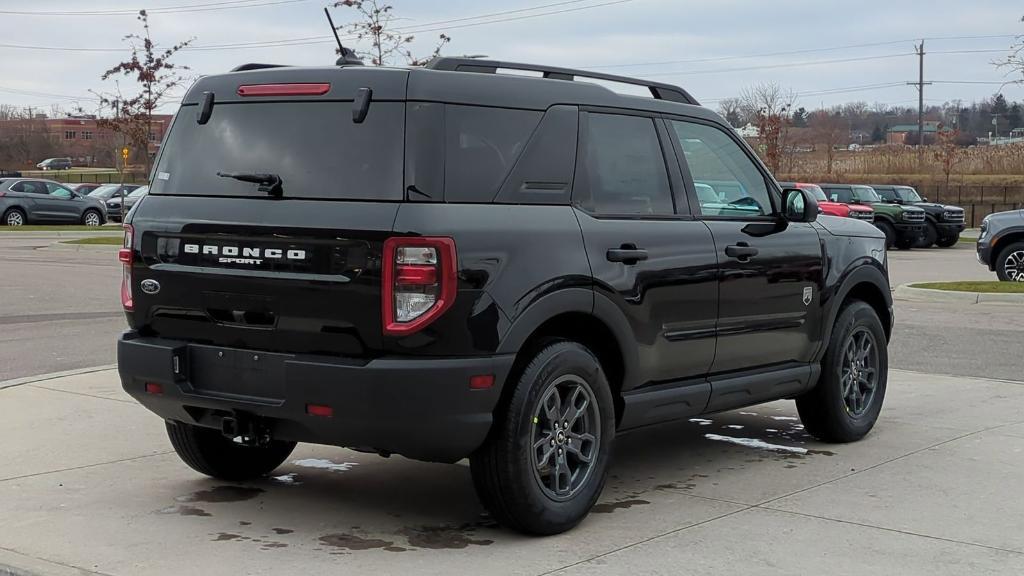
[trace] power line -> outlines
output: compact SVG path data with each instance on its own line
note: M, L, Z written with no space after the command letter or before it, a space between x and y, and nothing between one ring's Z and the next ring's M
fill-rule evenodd
M669 76L682 76L736 72L807 66L885 59L896 58L913 55L915 53L899 53L893 54L859 57L836 59L809 61L792 63L754 66L735 68L713 69L690 71L683 71L643 74L644 77Z
M427 32L444 31L467 28L484 25L516 21L540 17L567 13L627 3L635 0L612 0L583 6L488 20L480 22L472 22L450 26L438 25L446 22L428 23L417 26L401 27L393 29L394 32L405 34L419 34ZM297 46L324 44L333 44L334 40L330 37L322 37L330 39L303 41L276 40L272 41L186 47L184 50L193 51L274 47ZM457 19L449 22L489 18L493 15L482 15L477 17ZM566 2L560 2L545 6L536 7L531 10L566 4ZM342 40L356 40L355 36L343 37Z
M165 14L214 11L268 6L306 2L310 0L231 0L229 1L152 8L146 9L149 14ZM82 11L32 11L0 10L0 15L35 16L136 16L140 11L136 9L129 10L104 10Z
M561 14L626 3L635 0L611 0L599 3L526 14L522 13L570 5L592 0L564 0L559 2L550 3L522 9L504 11L446 20L430 22L418 25L394 28L395 33L410 34L466 28L489 24L493 24ZM333 36L311 36L313 37L208 45L197 45L185 47L183 51L217 51L222 50L314 45L334 43ZM79 47L31 45L0 43L0 48L52 51L95 52L123 52L124 48ZM355 36L343 37L342 40L356 40ZM464 22L453 26L445 26L445 24ZM494 16L507 16L511 14L519 15L500 18ZM479 22L471 22L474 20L486 20Z

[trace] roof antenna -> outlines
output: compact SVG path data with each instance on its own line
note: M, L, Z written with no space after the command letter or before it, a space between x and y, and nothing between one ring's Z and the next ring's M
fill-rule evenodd
M325 5L324 11L336 40L339 49L340 55L336 62L336 65L356 65L361 66L365 64L362 61L354 52L354 51L343 46L332 18L329 9Z

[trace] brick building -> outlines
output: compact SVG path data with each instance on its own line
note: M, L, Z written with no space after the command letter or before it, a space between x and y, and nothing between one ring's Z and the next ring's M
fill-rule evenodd
M120 149L126 145L133 149L132 143L124 143L122 136L99 126L95 117L87 116L80 117L50 118L38 116L33 118L0 121L0 148L7 142L17 142L36 141L33 146L23 146L27 154L31 150L37 150L36 155L43 152L50 157L70 157L76 166L113 166L116 161L120 161ZM147 152L151 155L155 154L172 117L162 114L153 116ZM144 151L132 149L129 162L138 164L144 162ZM44 158L10 158L20 163L36 163Z

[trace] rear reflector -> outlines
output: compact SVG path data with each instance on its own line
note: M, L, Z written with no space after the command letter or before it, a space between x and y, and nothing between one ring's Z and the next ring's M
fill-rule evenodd
M495 379L494 375L477 375L470 378L470 388L476 390L489 389L494 385Z
M145 390L147 394L162 395L163 393L163 389L161 384L157 383L147 382L145 385Z
M333 417L333 410L330 406L310 404L306 404L306 411L308 415L329 418Z
M322 95L327 93L330 89L330 83L290 83L286 84L271 84L249 85L242 85L238 87L237 94L242 97L259 96L287 96L310 95Z
M118 259L123 264L122 277L122 281L120 289L120 294L123 308L127 311L133 311L132 282L132 267L134 256L134 232L133 228L129 223L124 226L124 237L123 246L118 253Z

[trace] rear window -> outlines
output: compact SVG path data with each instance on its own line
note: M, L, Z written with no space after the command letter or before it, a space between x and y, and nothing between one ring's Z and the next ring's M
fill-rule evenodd
M208 123L200 126L196 121L196 106L185 106L179 112L163 147L150 189L151 194L230 196L266 196L256 184L218 176L218 172L230 173L275 174L282 179L283 198L308 198L374 200L399 200L403 199L404 103L373 102L363 123L352 122L352 102L247 102L216 104Z

